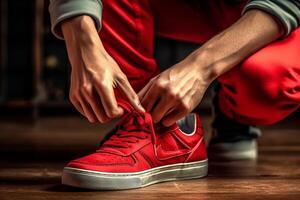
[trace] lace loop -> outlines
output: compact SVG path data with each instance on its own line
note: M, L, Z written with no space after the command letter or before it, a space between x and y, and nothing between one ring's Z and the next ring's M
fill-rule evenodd
M133 112L126 114L123 118L118 125L118 127L114 135L109 138L108 140L103 143L103 147L125 148L127 148L131 146L131 144L136 143L142 140L149 138L149 134L152 132L150 123L152 123L151 120L151 116L149 119L148 113L143 113L143 114L133 111Z

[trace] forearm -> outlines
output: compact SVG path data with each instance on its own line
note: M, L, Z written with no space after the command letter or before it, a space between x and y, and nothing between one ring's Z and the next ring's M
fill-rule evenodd
M66 43L70 43L77 42L81 43L85 45L90 45L99 43L99 36L93 21L90 16L86 16L82 15L84 16L80 16L69 19L64 21L61 26L62 27L62 31L64 38L66 41Z
M92 56L95 52L99 53L98 55L94 55L94 59L99 59L100 55L105 53L105 51L98 34L97 30L91 17L87 16L77 16L79 17L72 18L64 21L61 26L67 48L72 67L81 64L73 61L78 60L72 56L78 56L79 53L83 58Z
M205 77L209 83L214 79L223 74L252 54L269 43L279 38L283 34L283 30L281 30L280 26L271 15L258 10L251 10L246 13L234 24L230 27L211 39L191 55L201 70L201 71L205 72Z
M75 17L84 15L89 16L92 18L95 24L97 31L99 31L101 27L102 9L102 5L101 0L50 0L49 10L50 14L51 22L51 29L53 33L57 38L64 39L62 34L61 25L64 21Z

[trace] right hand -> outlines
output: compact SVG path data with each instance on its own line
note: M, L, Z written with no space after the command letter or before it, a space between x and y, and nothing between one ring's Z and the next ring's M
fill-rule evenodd
M131 86L125 74L121 70L118 65L110 55L106 51L103 46L95 27L93 20L88 16L79 16L66 21L62 23L62 30L66 44L69 58L72 68L71 75L70 100L77 110L91 122L97 122L104 123L109 121L114 118L120 117L124 112L122 108L118 106L115 95L114 90L117 87L132 105L132 106L139 111L144 112L137 95Z

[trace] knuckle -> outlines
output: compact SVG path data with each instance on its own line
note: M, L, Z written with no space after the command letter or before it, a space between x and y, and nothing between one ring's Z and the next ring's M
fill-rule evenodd
M99 67L97 72L95 71L88 71L89 75L89 77L88 75L89 80L93 81L97 81L103 77L103 73L104 74L106 73L102 71L101 68L100 69Z
M115 109L111 109L113 110L110 110L107 114L109 118L114 118L118 117L120 113Z
M171 90L168 90L168 95L173 99L179 100L180 98L180 94L179 94L173 90L169 89Z
M184 112L189 112L191 109L191 107L189 103L183 101L182 103L181 101L181 106Z
M69 98L72 103L74 103L78 101L78 96L79 96L77 92L72 92L71 94L70 92Z
M120 74L120 75L116 77L117 81L121 82L119 83L124 83L128 82L128 78L123 74Z
M97 81L97 85L98 85L102 88L106 88L107 86L107 81L105 79L101 79Z
M87 84L85 84L80 88L81 92L86 93L90 93L91 89L91 85Z
M161 81L157 81L155 85L157 89L164 91L168 90L167 89L166 85Z

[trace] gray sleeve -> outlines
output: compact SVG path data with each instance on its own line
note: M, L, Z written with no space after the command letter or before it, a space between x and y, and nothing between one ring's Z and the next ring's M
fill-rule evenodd
M66 19L76 16L81 15L88 15L94 19L96 26L97 30L99 31L101 27L102 7L102 5L101 0L50 0L49 10L50 14L51 22L51 29L53 33L57 38L62 39L63 39L63 36L60 27L60 22L61 22Z
M251 9L259 9L264 11L272 15L276 18L283 28L285 32L285 36L289 34L298 27L299 27L300 23L300 0L250 0L245 7L243 11L243 13Z

